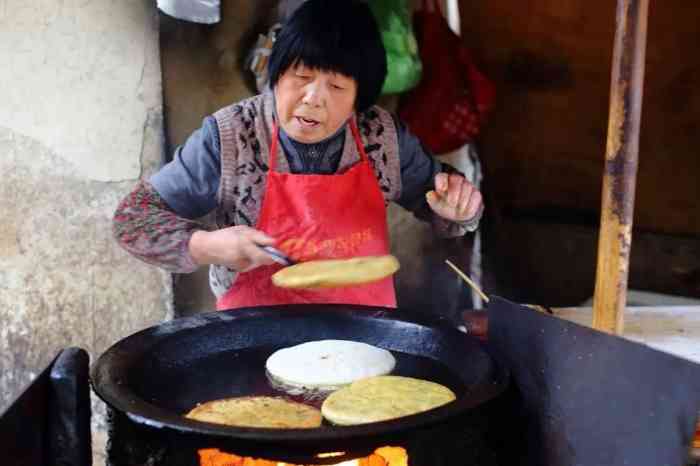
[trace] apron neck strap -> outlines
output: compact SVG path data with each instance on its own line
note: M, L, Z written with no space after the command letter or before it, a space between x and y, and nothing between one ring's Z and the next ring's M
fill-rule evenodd
M355 143L361 158L362 162L368 162L368 157L365 151L364 147L364 143L363 143L357 126L355 114L351 117L350 124L351 129L354 139Z
M268 160L269 170L273 173L276 169L277 154L279 142L279 127L276 121L274 121L272 131L272 140L270 145L269 162ZM368 157L365 151L363 143L357 125L355 116L353 115L350 119L350 128L358 151L362 162L368 162Z
M279 127L276 121L273 122L272 140L270 146L269 160L268 163L270 172L275 172L276 167L277 153L278 144L279 136Z

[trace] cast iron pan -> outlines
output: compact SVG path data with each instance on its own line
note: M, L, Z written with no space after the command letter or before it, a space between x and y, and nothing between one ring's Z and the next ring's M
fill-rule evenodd
M92 383L97 394L112 408L125 413L133 422L159 429L170 429L187 434L202 434L210 437L239 439L246 442L300 446L322 445L329 449L365 439L395 435L441 423L497 396L507 387L508 376L477 340L446 325L418 323L402 319L399 312L381 308L335 305L292 305L216 312L175 320L144 330L118 342L99 357L92 369ZM235 396L274 394L264 374L264 361L275 349L319 339L344 339L364 342L392 351L398 360L394 374L424 378L449 386L457 395L457 400L434 410L390 421L347 427L327 425L314 429L270 429L230 427L188 420L181 416L199 402Z

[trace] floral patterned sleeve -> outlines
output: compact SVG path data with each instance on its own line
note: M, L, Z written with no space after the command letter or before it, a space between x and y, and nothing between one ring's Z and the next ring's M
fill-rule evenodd
M121 201L116 210L113 219L113 233L119 245L134 256L148 263L176 273L189 273L195 271L198 267L189 253L188 244L193 231L206 229L206 227L198 222L180 217L170 208L149 182L141 181L134 190Z

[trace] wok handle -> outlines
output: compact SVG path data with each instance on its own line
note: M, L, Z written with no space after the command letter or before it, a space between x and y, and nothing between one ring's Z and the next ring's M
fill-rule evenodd
M483 341L487 341L488 329L488 313L484 310L468 310L463 312L462 316L467 333Z

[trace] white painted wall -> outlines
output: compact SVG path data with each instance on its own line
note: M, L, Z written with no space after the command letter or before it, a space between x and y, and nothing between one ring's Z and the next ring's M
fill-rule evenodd
M81 177L101 181L122 181L136 178L142 172L139 157L143 140L143 128L149 107L158 104L149 88L155 83L145 74L148 59L153 57L154 49L148 45L157 37L153 27L151 2L138 1L34 0L0 0L0 93L2 97L1 126L40 142L62 159L75 166Z
M157 17L154 3L137 0L0 0L0 412L19 392L63 347L78 346L89 350L93 359L117 340L162 320L169 311L171 287L169 276L126 255L112 239L111 218L117 203L141 177L158 165L162 151L162 109Z

